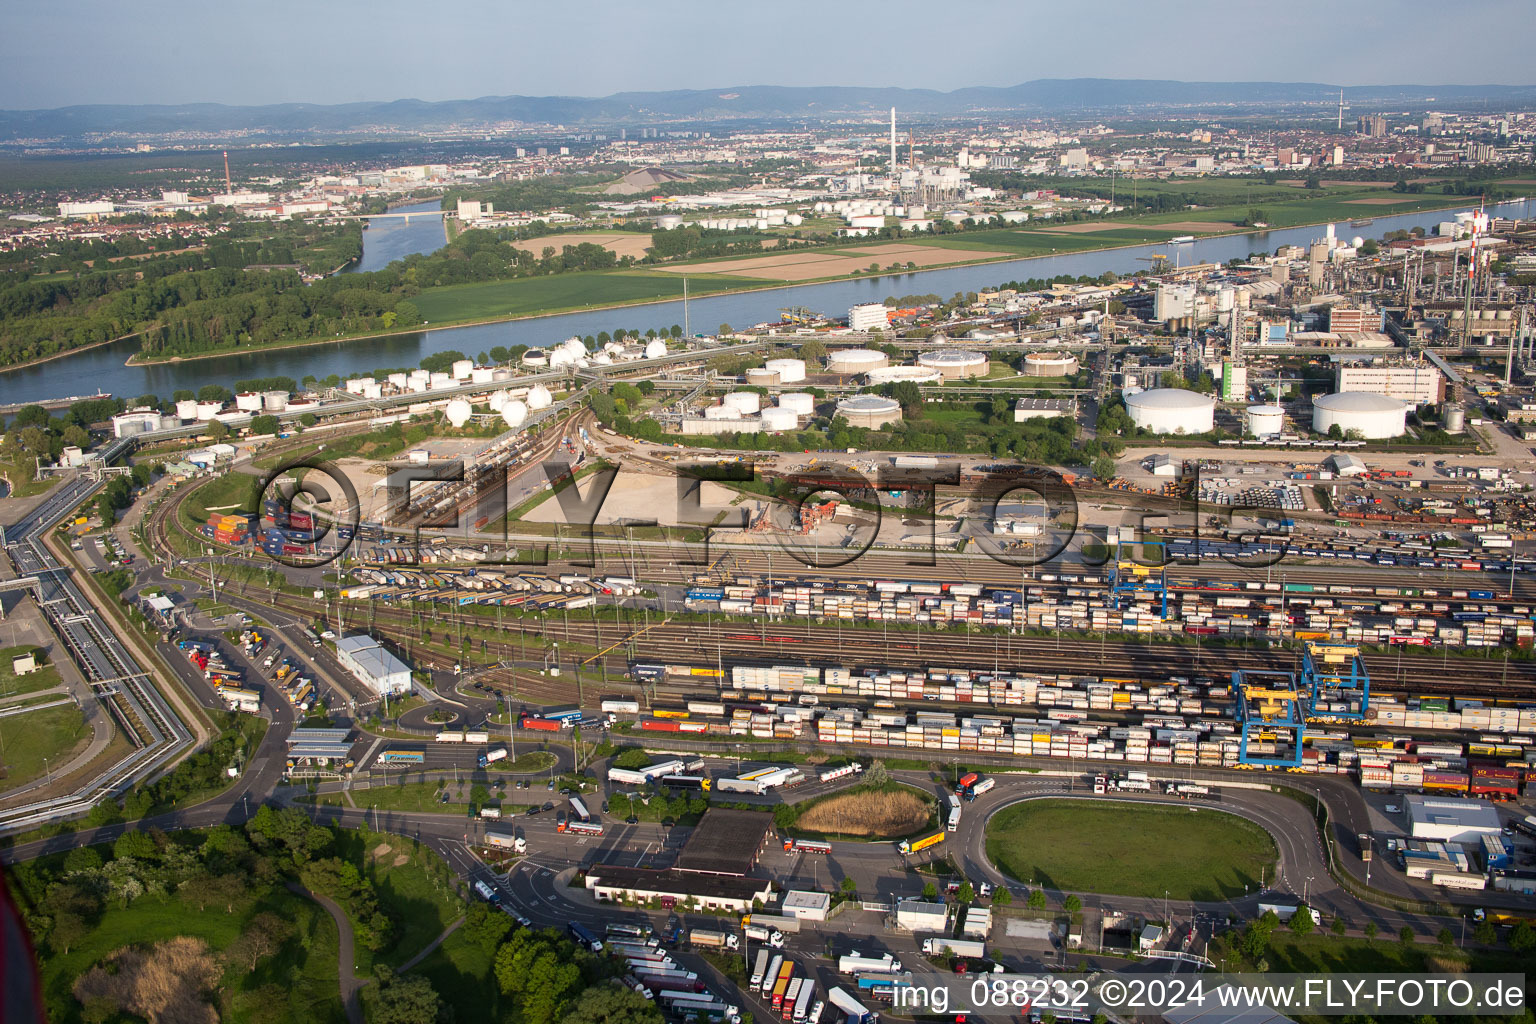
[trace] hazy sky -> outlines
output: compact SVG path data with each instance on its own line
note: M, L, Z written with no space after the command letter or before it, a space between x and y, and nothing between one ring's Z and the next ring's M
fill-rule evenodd
M328 103L406 98L437 100L511 94L600 96L620 91L760 85L864 85L948 90L969 85L1010 85L1037 78L1101 77L1385 84L1528 84L1536 75L1526 61L1536 34L1531 0L1187 0L1036 3L1032 0L624 0L501 0L303 0L236 3L225 0L50 0L40 3L6 0L0 10L0 109L42 108L87 103Z

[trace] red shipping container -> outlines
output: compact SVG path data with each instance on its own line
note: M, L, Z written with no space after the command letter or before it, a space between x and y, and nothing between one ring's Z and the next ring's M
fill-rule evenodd
M553 720L530 717L524 717L519 721L520 728L543 731L559 731L561 727L559 722Z
M680 731L678 720L658 719L646 719L639 722L641 730L677 732Z

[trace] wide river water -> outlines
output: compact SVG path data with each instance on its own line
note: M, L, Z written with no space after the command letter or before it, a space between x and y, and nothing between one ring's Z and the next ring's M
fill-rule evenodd
M682 301L669 301L638 306L541 317L469 327L440 329L394 336L173 363L129 367L124 361L137 349L134 341L115 343L34 366L0 372L0 405L104 391L129 399L149 392L166 398L179 388L196 390L209 383L229 385L240 379L285 375L294 378L346 375L383 366L415 366L425 356L453 348L472 357L497 345L548 346L569 338L622 328L663 328L685 321ZM688 320L694 332L713 332L721 322L741 327L778 319L779 307L802 306L827 315L842 315L852 305L904 294L950 294L983 289L1006 281L1069 275L1129 274L1147 265L1137 259L1159 251L1177 253L1178 263L1222 262L1290 244L1306 244L1323 233L1317 225L1297 228L1214 237L1172 247L1164 243L1023 259L945 269L762 290L689 300ZM436 216L409 223L381 220L364 232L365 252L358 269L376 269L413 252L430 252L443 245L443 227ZM1356 229L1341 222L1337 233L1377 238L1392 230L1431 226L1452 218L1452 211L1430 211L1374 218L1372 225ZM1493 215L1530 219L1536 211L1536 199L1492 207ZM436 201L402 209L438 209ZM1362 206L1362 219L1372 214Z

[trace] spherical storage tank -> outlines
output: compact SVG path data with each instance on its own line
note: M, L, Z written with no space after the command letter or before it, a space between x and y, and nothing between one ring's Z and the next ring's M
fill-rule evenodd
M888 365L889 360L885 353L870 349L848 349L832 352L828 358L828 369L830 373L841 375L853 375L867 373L872 370Z
M503 410L510 397L508 392L504 390L500 390L492 393L488 399L488 405L491 411L499 413Z
M1363 392L1339 392L1314 399L1313 430L1326 435L1335 424L1347 435L1351 431L1358 431L1361 437L1367 439L1380 439L1398 436L1404 433L1407 405L1399 400L1375 393Z
M1030 352L1025 355L1023 364L1025 376L1042 377L1067 376L1076 372L1078 367L1077 359L1069 353L1055 352Z
M1214 400L1204 395L1182 389L1158 388L1123 396L1127 411L1135 426L1160 434L1196 434L1208 432L1214 428Z
M455 399L446 405L445 416L453 427L457 428L461 427L469 420L473 413L473 409L470 403L463 399Z
M664 341L657 339L648 343L645 349L645 358L652 359L664 357L667 353L667 347Z
M515 429L523 425L528 415L528 407L522 401L516 400L506 401L501 410L502 418L508 427Z
M767 360L765 364L765 369L778 375L779 382L785 384L803 381L806 376L806 365L803 360L796 358L779 358Z
M1263 437L1278 434L1283 431L1284 417L1283 411L1279 405L1255 405L1247 408L1245 412L1247 432L1255 437Z
M980 352L965 350L944 350L922 353L918 358L918 364L938 371L945 380L960 379L986 375L989 369L989 362L987 356Z
M761 413L762 428L766 431L783 431L795 429L798 424L798 416L794 411L780 406L763 409Z
M754 392L731 392L724 396L721 404L740 415L752 415L758 413L761 407L761 396Z
M540 410L548 408L552 405L552 396L548 389L538 384L530 390L527 397L527 408L533 410Z
M778 406L791 411L800 416L808 416L813 415L815 406L815 396L809 393L783 393L778 396Z
M900 421L901 417L900 404L893 399L872 395L855 395L837 402L836 415L844 417L852 427L876 428Z

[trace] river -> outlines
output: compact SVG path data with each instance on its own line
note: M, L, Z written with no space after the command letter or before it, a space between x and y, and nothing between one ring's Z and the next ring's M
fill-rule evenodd
M568 338L623 328L662 328L685 322L682 301L669 301L641 306L549 316L470 327L440 329L376 339L350 341L176 363L127 366L124 361L137 349L134 341L115 343L41 364L0 373L0 405L92 392L100 387L128 400L147 392L168 398L177 388L195 390L211 382L229 386L238 379L285 375L294 378L346 375L383 366L415 366L425 356L453 348L472 357L497 345L547 346ZM954 268L769 289L689 300L689 322L695 333L713 332L721 322L740 327L777 319L780 307L800 306L831 315L841 315L852 305L904 294L949 294L986 288L1006 281L1069 275L1129 274L1147 266L1136 258L1159 252L1177 253L1179 263L1222 262L1291 244L1304 245L1323 233L1317 225L1209 238L1171 247L1165 243L1005 261ZM362 269L369 269L416 251L432 251L442 244L442 228L435 217L366 231ZM1338 233L1378 238L1392 230L1432 226L1453 216L1451 210L1375 217L1373 224L1356 230L1341 223ZM1536 199L1491 207L1490 215L1530 219L1536 212ZM436 202L416 208L436 209Z

